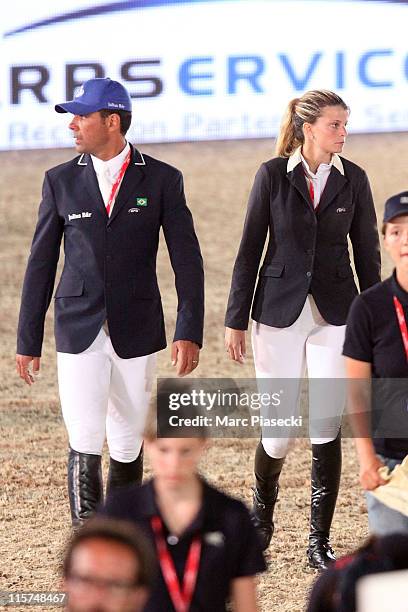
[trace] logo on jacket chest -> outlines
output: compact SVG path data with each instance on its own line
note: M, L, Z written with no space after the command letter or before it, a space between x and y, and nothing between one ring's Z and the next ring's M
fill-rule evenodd
M128 209L128 213L137 213L141 212L139 207L147 207L148 203L148 198L146 197L137 197L135 202L135 206L132 207Z
M89 218L93 215L92 214L91 212L82 212L80 213L76 213L68 214L68 219L69 221L77 219L88 218Z

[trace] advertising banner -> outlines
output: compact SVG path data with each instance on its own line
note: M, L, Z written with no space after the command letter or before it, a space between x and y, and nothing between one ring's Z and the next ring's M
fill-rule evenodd
M350 131L359 132L408 130L408 47L407 40L408 2L339 1L211 0L180 1L140 0L97 2L89 0L40 0L34 3L15 0L2 15L0 38L0 149L36 148L72 145L67 118L54 112L55 104L72 98L79 85L88 78L108 76L122 82L132 94L134 116L130 139L138 143L264 137L276 135L282 114L288 101L308 89L327 88L338 92L351 108Z

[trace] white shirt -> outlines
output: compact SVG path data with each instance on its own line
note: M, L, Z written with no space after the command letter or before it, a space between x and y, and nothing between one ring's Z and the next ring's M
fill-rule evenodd
M320 202L321 196L326 185L332 166L336 167L343 176L344 174L344 169L340 158L337 154L333 154L329 164L324 163L320 164L315 174L311 171L307 162L301 153L301 147L298 147L288 159L287 170L289 172L293 170L299 163L302 163L305 174L305 178L310 192L310 182L313 186L314 200L314 208L316 208Z
M112 187L119 173L123 163L130 148L130 146L127 141L125 147L117 156L106 161L100 159L92 155L91 156L94 169L97 177L98 183L105 205L106 205L110 195ZM103 327L108 336L110 335L108 327L107 320L104 321ZM111 215L115 201L115 198L111 204L109 215ZM119 184L116 194L118 193L120 186Z
M105 206L109 198L111 192L112 186L117 178L121 168L130 149L130 145L127 141L124 149L115 157L106 161L100 159L92 155L91 156L92 162L97 176L98 184L105 204ZM111 215L113 208L115 202L115 199L111 202L110 213ZM120 186L119 186L117 192L118 193Z

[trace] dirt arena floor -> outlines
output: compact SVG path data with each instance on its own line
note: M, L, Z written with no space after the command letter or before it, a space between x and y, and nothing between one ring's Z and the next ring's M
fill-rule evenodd
M52 329L52 308L48 314L40 379L29 389L17 376L14 368L15 334L22 280L37 211L43 174L46 169L74 156L71 150L0 152L1 243L1 296L0 327L2 340L0 353L1 375L0 436L0 528L1 532L0 591L57 591L59 587L59 566L65 541L70 531L65 472L66 468L67 440L59 408L56 380L56 362ZM223 319L233 263L239 241L249 189L259 164L273 155L273 142L269 140L176 144L142 146L141 150L179 167L184 173L187 197L193 214L204 257L206 273L206 324L205 343L197 376L250 378L254 375L251 350L243 367L227 361L223 344ZM260 580L259 598L261 611L301 612L304 608L307 594L316 574L306 568L305 555L308 534L310 453L308 440L299 440L284 468L280 497L276 513L276 532L268 554L269 570ZM366 169L371 182L379 216L386 196L408 188L407 150L408 134L349 136L345 155ZM228 440L214 440L203 464L203 473L219 487L249 503L252 480L252 461L256 439ZM343 479L332 531L332 542L339 555L347 553L367 536L367 514L357 479L357 468L351 440L345 440ZM170 339L174 328L176 303L172 274L166 249L162 243L159 258L159 276ZM158 376L173 375L168 348L159 355ZM383 276L390 274L390 264L384 257Z

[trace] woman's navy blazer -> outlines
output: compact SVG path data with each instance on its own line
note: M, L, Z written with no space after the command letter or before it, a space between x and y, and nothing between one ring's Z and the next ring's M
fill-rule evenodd
M320 312L327 322L336 325L345 325L348 310L357 292L349 257L348 236L353 247L353 257L360 290L364 290L380 281L380 252L376 218L372 195L366 174L360 167L344 158L340 158L343 173L333 165L317 210L313 208L301 162L288 172L288 158L279 157L262 164L257 173L250 196L242 238L234 268L225 324L234 329L246 330L252 303L252 318L257 322L280 328L290 326L300 315L308 293L312 294ZM269 241L257 281L258 270L266 238L269 231Z

